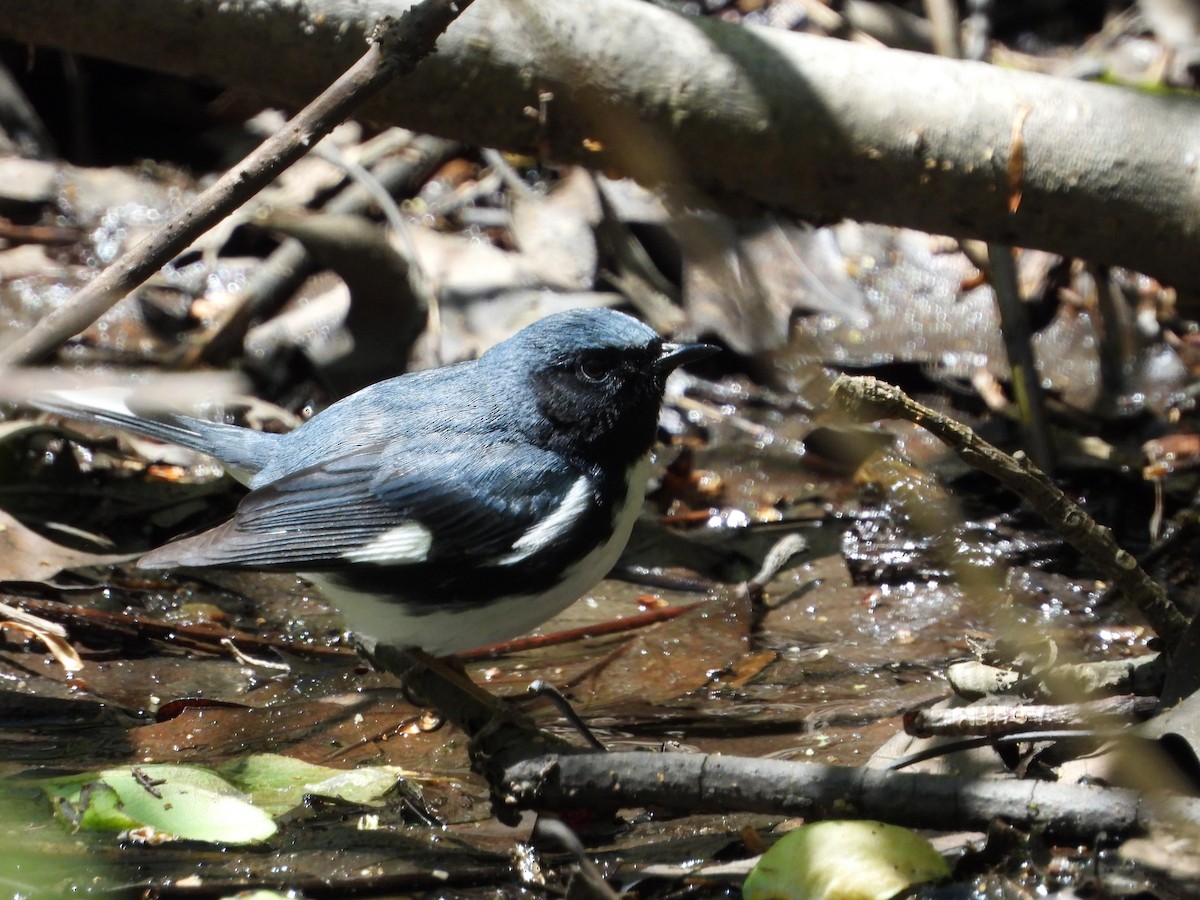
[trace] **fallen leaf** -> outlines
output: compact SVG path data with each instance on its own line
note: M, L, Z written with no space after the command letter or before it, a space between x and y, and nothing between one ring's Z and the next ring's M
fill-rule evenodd
M52 542L33 531L0 509L0 582L44 582L66 569L111 565L135 559L138 554L95 554L72 549Z
M826 821L804 826L788 833L763 855L743 885L744 900L885 900L916 884L944 879L950 876L949 866L925 839L905 828L875 821Z

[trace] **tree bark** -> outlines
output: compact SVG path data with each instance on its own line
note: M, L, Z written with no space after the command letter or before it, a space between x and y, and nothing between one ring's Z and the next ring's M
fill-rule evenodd
M630 807L652 806L692 813L746 811L817 818L873 818L915 828L984 830L997 817L1021 828L1043 828L1057 837L1092 840L1099 834L1126 835L1170 822L1195 824L1200 808L1196 799L1177 795L1146 796L1130 790L1087 785L1011 779L983 779L704 754L622 752L614 753L579 753L522 758L502 771L500 796L515 808L612 810Z
M366 118L478 144L534 152L675 187L676 202L778 210L820 223L846 217L1037 248L1140 270L1184 289L1198 289L1200 108L1190 100L771 30L689 18L634 0L479 0L440 40L437 53L367 108ZM297 104L313 96L361 53L363 35L377 17L410 5L401 0L0 0L0 36L257 90L276 103Z

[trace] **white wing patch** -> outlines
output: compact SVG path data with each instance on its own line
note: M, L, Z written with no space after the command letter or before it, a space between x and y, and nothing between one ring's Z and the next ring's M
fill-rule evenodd
M417 646L432 654L442 656L518 636L556 615L593 587L616 564L641 509L649 470L649 456L638 463L628 479L625 500L615 512L611 539L561 574L561 580L546 593L495 598L481 607L439 607L427 598L406 599L398 596L375 595L347 590L327 582L321 574L306 574L341 611L349 628L361 635L372 637L383 643L401 647ZM529 530L522 540L560 514L565 515L567 503ZM576 482L568 496L579 494L583 492Z
M510 565L523 561L547 546L568 531L577 519L587 508L592 499L592 490L590 480L585 476L581 476L572 486L560 506L549 515L529 528L512 546L512 552L495 560L494 565Z
M399 525L381 533L368 543L343 553L342 558L356 562L372 563L382 565L399 565L420 563L427 558L432 544L432 534L428 529L415 521Z

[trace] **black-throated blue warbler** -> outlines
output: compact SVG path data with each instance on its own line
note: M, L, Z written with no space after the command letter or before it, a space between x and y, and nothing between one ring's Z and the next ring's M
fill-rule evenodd
M711 345L670 343L632 317L606 309L562 312L540 320L474 360L381 381L333 404L288 434L273 434L177 414L142 416L111 396L97 398L84 391L39 398L34 405L74 418L102 422L212 455L251 488L229 521L201 534L175 541L141 557L143 568L216 567L291 571L314 581L340 609L352 631L365 638L442 655L517 636L555 615L596 584L617 561L641 507L666 377L678 366L716 351Z

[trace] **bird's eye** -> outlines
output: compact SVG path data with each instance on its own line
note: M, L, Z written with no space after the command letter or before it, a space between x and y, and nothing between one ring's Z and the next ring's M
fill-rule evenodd
M604 359L594 356L588 356L580 360L578 367L579 375L585 380L591 382L600 382L604 380L611 369Z

